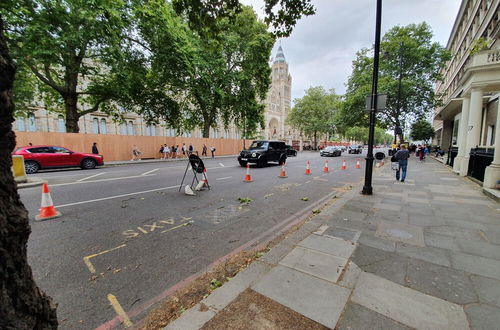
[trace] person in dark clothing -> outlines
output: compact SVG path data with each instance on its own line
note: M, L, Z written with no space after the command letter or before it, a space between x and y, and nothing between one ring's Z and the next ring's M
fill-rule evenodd
M396 160L397 160L399 164L399 168L396 172L396 180L400 181L399 180L400 178L400 172L402 172L401 175L401 182L404 182L406 178L407 170L408 159L410 156L410 154L405 145L401 145L401 149L399 151L398 150L394 156Z
M212 158L214 158L214 154L216 150L217 149L213 146L212 145L210 149L211 151Z
M207 156L207 148L205 144L203 144L202 152L202 156Z
M98 148L97 147L97 143L94 142L92 146L92 154L97 154L95 155L99 154Z
M194 148L192 144L190 144L188 148L189 154L189 155L193 153L194 149Z

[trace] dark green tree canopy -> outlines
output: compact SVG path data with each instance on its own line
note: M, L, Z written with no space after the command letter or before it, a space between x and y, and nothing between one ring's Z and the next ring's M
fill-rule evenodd
M333 120L340 103L340 97L335 94L334 90L327 91L321 86L318 86L307 89L305 96L294 100L295 105L290 112L286 120L288 124L299 131L306 136L314 140L314 145L317 145L317 139L319 134L333 133L334 129L334 124Z
M379 93L388 93L387 108L378 112L377 117L383 127L396 129L405 127L416 119L430 112L436 106L440 104L440 95L435 95L433 84L442 79L440 70L450 58L449 52L436 42L432 42L432 32L428 24L424 23L393 27L383 37L381 43L381 56L379 68ZM343 106L339 124L351 125L366 121L365 104L365 98L370 95L371 87L371 78L373 65L372 50L366 48L359 51L356 58L353 62L353 70L348 80L344 106ZM398 94L400 76L401 78L401 90Z
M418 141L426 141L426 143L429 139L433 138L435 133L433 128L430 122L424 119L420 119L413 124L411 128L411 133L410 135L413 140Z

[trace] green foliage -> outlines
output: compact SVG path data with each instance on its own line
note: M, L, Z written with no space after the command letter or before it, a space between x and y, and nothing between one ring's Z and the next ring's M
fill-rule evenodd
M485 50L489 49L490 40L487 39L483 37L481 37L473 42L470 52L471 55L474 55L479 52Z
M368 136L369 132L368 127L353 126L346 129L343 135L347 138L351 140L362 142L364 144L368 144ZM376 126L374 138L375 144L384 144L389 143L393 140L393 136L387 133L385 129Z
M431 123L424 119L420 119L413 124L411 129L411 133L410 135L413 140L418 141L427 141L432 138L433 138L435 133Z
M238 201L242 204L245 205L249 205L253 200L251 198L245 197L240 197L239 199L238 197Z
M314 139L314 144L316 145L318 134L323 134L333 132L334 128L334 118L336 110L340 107L340 97L335 94L334 90L327 91L321 86L311 87L307 90L304 97L294 100L295 105L290 112L287 118L287 124L298 130L306 136Z
M442 80L440 70L451 57L449 52L443 47L437 43L432 42L432 31L426 23L394 27L385 34L381 42L381 55L379 67L379 76L378 93L388 93L387 106L385 110L378 111L377 116L381 126L388 128L404 127L416 119L430 112L435 107L440 104L440 95L435 95L433 85L435 81ZM362 49L357 53L357 57L353 62L353 71L348 80L345 101L337 119L337 126L348 127L354 125L362 125L368 122L365 107L365 98L371 94L371 81L373 66L373 60L369 49ZM398 79L402 72L400 104L398 108ZM402 59L402 66L400 71L400 55Z
M202 35L215 34L219 34L222 29L218 23L221 18L226 18L233 21L242 10L242 6L239 0L228 0L224 1L212 0L173 0L173 6L177 12L187 19L191 28ZM265 22L268 26L272 27L274 36L279 37L286 37L290 35L294 26L302 16L307 16L315 14L315 9L310 0L264 0L265 6Z

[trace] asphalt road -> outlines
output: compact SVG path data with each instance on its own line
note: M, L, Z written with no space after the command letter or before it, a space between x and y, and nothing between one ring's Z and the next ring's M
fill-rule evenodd
M252 183L244 183L245 168L240 167L234 157L205 160L211 190L199 192L196 196L188 196L178 190L187 162L146 163L86 170L69 170L40 173L35 175L48 180L54 205L64 215L57 219L38 222L33 220L40 206L40 187L19 190L22 200L30 213L32 232L28 245L28 255L37 283L59 304L58 315L61 329L86 329L114 325L118 315L109 300L114 296L133 322L145 317L153 304L166 296L174 285L205 268L214 261L243 246L258 244L286 225L294 215L341 187L360 182L364 174L364 156L344 153L341 157L323 158L316 152L304 152L287 160L287 178L278 178L280 167L275 164L264 168L251 167ZM253 200L248 206L240 206L238 197L247 197ZM311 162L312 176L304 175L307 160ZM327 175L322 172L326 158L332 172ZM340 170L344 158L347 164L348 170ZM360 160L362 169L355 169L356 160ZM309 201L301 201L301 197L308 197Z

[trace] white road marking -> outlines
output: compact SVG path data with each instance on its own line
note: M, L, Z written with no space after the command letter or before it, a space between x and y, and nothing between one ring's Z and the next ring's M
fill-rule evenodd
M107 200L124 197L140 194L169 189L177 188L179 187L177 184L176 186L172 186L160 188L153 189L142 191L125 194L118 195L112 196L96 199L83 201L72 203L64 204L56 206L56 208L61 208L69 206L84 204Z
M216 178L216 180L223 180L232 178L232 176L228 176L230 177Z
M225 167L225 165L221 163L218 164L222 167Z
M100 172L102 173L98 173L91 176L87 177L77 180L77 182L80 182L94 177L107 173L105 172Z
M141 175L131 176L125 177L111 178L96 180L85 181L81 181L66 183L56 184L52 184L51 187L60 186L72 185L77 184L91 183L109 181L120 180L124 179L137 178L157 175L155 174L150 174L146 175Z
M153 169L142 174L141 175L141 176L145 176L149 174L158 170L160 169L158 168L154 169Z

